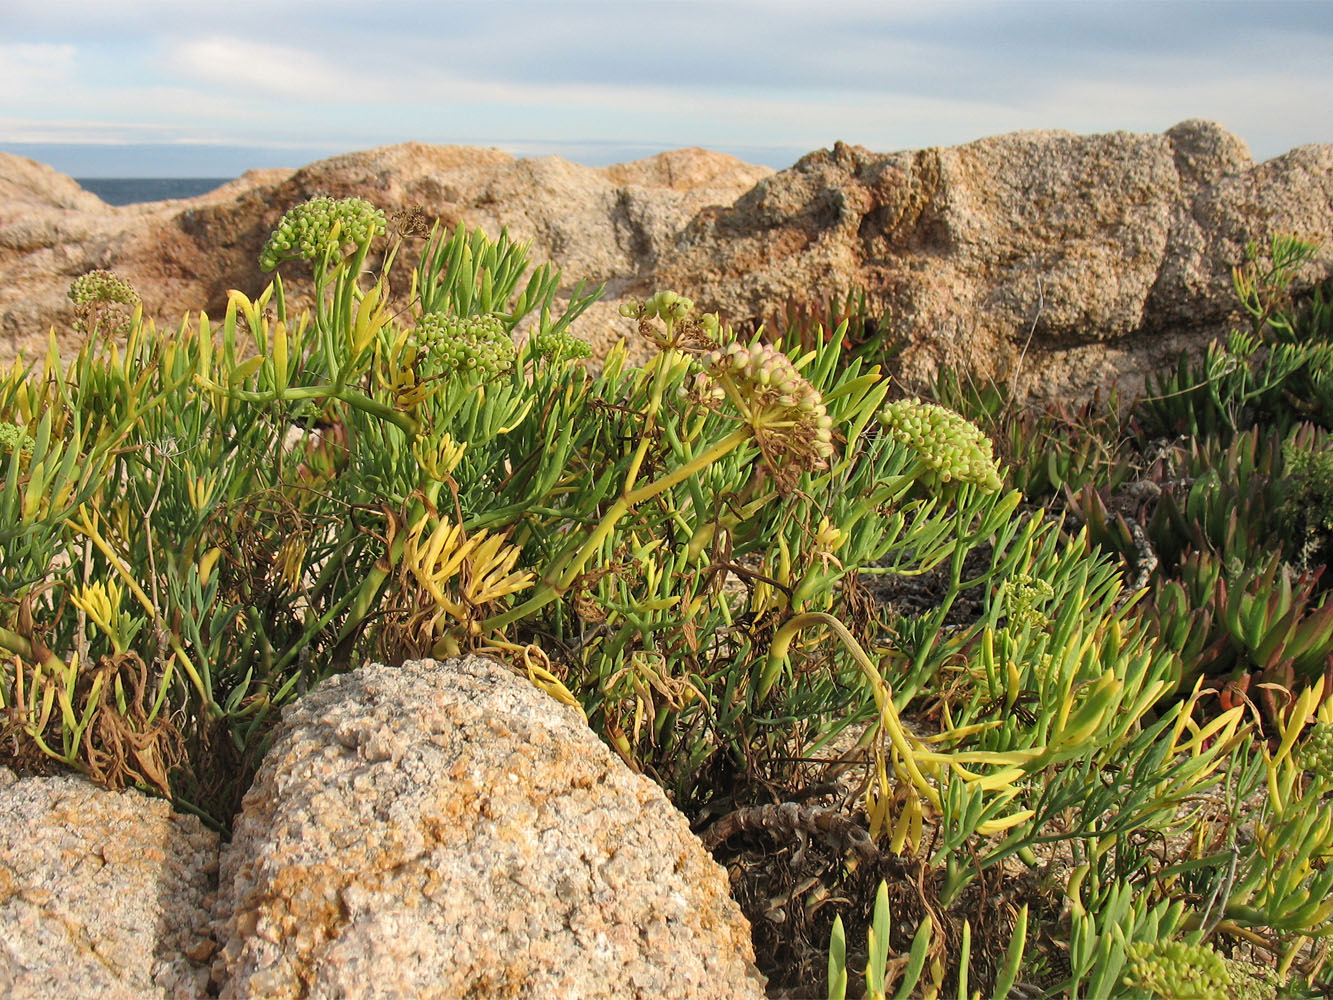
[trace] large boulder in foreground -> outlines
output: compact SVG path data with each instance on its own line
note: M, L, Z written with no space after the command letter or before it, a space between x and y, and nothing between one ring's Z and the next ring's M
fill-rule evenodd
M53 996L86 1000L193 1000L206 994L212 945L206 901L217 877L218 837L193 817L175 814L167 802L132 791L110 792L77 777L19 778L0 766L0 996L16 1000L50 1000Z
M754 966L748 927L727 892L727 879L656 786L629 771L589 730L579 716L494 660L467 658L369 667L332 679L287 711L223 854L219 890L219 955L214 966L222 997L338 997L725 998L763 997L764 981Z

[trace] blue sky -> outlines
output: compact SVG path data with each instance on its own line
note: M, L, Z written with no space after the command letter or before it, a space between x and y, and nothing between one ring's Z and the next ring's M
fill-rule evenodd
M0 0L0 149L34 157L78 176L232 176L253 166L296 166L340 152L407 140L494 146L522 156L557 153L586 164L604 164L683 146L704 146L777 168L840 139L883 152L959 142L1023 128L1160 131L1187 117L1213 118L1243 137L1260 160L1307 142L1333 142L1333 2L1154 3L1146 0L946 3L639 0L426 2L313 0Z

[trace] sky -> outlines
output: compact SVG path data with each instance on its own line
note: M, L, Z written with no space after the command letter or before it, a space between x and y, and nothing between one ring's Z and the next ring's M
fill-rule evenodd
M592 166L634 159L667 149L698 145L779 169L840 139L881 152L954 144L1020 129L1159 132L1186 118L1212 118L1245 140L1260 161L1305 143L1333 141L1333 2L1151 2L1147 0L1010 2L711 0L544 0L356 0L0 0L0 150L26 155L78 177L232 177L251 167L296 166L339 153L405 141L493 146L521 156L557 154Z

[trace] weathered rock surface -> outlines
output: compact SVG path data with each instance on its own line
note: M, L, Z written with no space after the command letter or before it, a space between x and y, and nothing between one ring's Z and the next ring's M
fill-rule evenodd
M28 359L45 350L47 330L54 323L64 351L72 351L76 343L68 329L73 310L65 295L72 279L93 268L111 268L130 280L143 296L147 313L175 321L187 308L221 314L229 287L256 295L270 278L257 268L258 252L285 210L317 194L366 197L390 214L415 207L451 225L461 220L494 234L506 226L514 238L532 242L533 262L556 261L568 284L607 282L610 297L651 288L650 274L659 252L670 245L682 224L706 205L728 204L773 171L705 150L682 150L604 169L586 167L555 157L521 160L495 150L408 143L322 160L297 171L256 171L199 198L119 207L106 206L67 178L35 162L0 152L0 175L10 179L0 190L0 364L21 350ZM604 350L612 336L614 305L597 305L585 324Z
M1192 119L1160 135L1021 132L958 146L882 155L848 145L814 153L761 183L730 207L704 211L684 230L657 277L734 318L767 316L788 299L804 303L836 289L864 288L887 313L889 335L907 340L902 375L910 382L926 378L942 364L960 365L987 375L1010 377L1026 347L1024 370L1045 394L1080 394L1223 331L1232 313L1231 268L1243 261L1245 243L1285 232L1323 241L1323 250L1297 283L1304 287L1333 273L1333 145L1310 145L1256 166L1243 142L1213 123Z
M215 967L224 997L407 997L658 998L763 997L763 981L753 964L748 928L727 893L727 880L656 786L631 773L593 736L579 716L492 660L470 658L446 662L414 661L397 668L370 666L327 682L287 712L223 854L219 894L219 954Z
M231 286L254 295L266 281L254 261L282 211L315 193L366 196L390 213L407 207L532 241L535 262L555 261L568 282L607 282L608 299L590 310L577 329L600 353L632 328L615 314L620 300L670 286L739 324L779 315L788 304L822 305L836 292L860 288L884 315L885 334L906 345L898 362L908 382L920 382L946 362L998 377L1019 376L1041 395L1079 395L1225 333L1235 308L1229 280L1247 242L1289 232L1325 244L1294 286L1304 290L1333 273L1333 145L1307 145L1258 165L1243 142L1213 123L1191 119L1161 134L1021 132L948 148L881 154L845 145L813 153L779 174L704 150L683 150L596 170L553 157L517 160L498 151L408 144L334 157L293 172L258 171L202 198L112 209L39 163L0 155L0 364L21 348L29 358L44 348L48 324L68 331L67 285L92 267L112 267L137 284L149 312L173 320L187 308L220 311Z
M287 712L219 863L219 838L160 800L98 788L77 777L19 778L0 767L0 996L36 1000L56 996L109 1000L187 1000L207 995L272 1000L288 997L760 998L765 984L754 965L748 925L728 893L727 878L656 785L634 774L594 736L579 716L494 660L470 659L366 667L322 685Z
M75 777L17 779L10 770L0 767L0 995L13 1000L48 1000L54 996L89 1000L136 1000L147 997L192 1000L206 994L212 950L205 896L212 891L217 871L218 839L194 818L174 814L168 803L131 792L112 793Z

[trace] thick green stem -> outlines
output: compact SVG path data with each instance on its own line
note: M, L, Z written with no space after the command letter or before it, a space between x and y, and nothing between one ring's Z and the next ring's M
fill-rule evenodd
M37 652L29 640L18 634L0 626L0 649L4 649L19 656L28 662L36 662L39 658ZM43 665L58 667L63 670L67 668L53 653L48 653L43 661Z
M389 405L357 392L329 383L311 386L288 387L281 392L259 392L225 387L208 379L195 375L195 381L205 388L220 392L233 399L250 403L293 402L313 400L337 399L370 415L394 424L410 437L415 437L419 430L417 423L411 417Z

